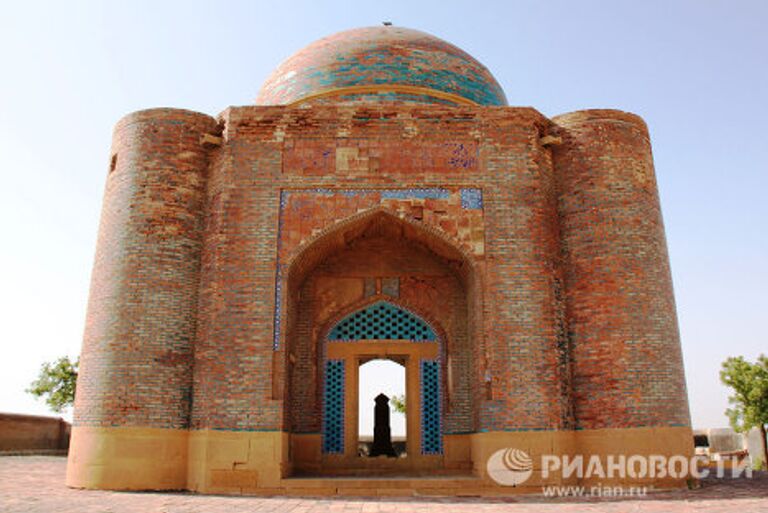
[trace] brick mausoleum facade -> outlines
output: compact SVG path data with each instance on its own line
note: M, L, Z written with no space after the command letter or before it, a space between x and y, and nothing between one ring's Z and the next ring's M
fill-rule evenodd
M450 481L449 493L506 491L487 476L486 461L498 448L515 447L531 454L691 454L692 439L668 257L646 124L636 115L614 110L588 110L547 118L532 108L510 107L490 71L460 49L423 32L388 26L346 31L311 44L281 65L263 87L255 106L230 107L217 117L178 109L155 109L129 114L115 128L93 276L77 394L68 476L70 486L121 489L185 489L213 493L337 493L369 490L365 476L392 475L375 486L430 492ZM357 404L359 365L373 358L390 359L405 366L407 398L407 457L394 459L358 457ZM534 467L533 486L543 482Z

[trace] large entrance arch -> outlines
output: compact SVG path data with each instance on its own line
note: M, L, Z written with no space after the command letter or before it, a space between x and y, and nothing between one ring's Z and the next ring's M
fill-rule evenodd
M375 473L397 471L437 471L470 470L471 464L468 435L475 430L480 390L479 362L482 358L480 339L475 333L479 322L478 274L471 259L437 228L402 218L384 209L375 209L338 222L298 249L292 256L284 284L285 338L283 343L285 371L284 418L291 442L285 468L294 475L315 474ZM358 453L357 423L358 419L357 384L360 363L377 358L391 359L405 365L407 394L407 458L363 458Z

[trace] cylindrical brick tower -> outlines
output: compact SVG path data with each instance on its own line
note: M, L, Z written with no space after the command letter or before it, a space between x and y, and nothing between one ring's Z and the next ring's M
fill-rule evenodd
M216 130L216 120L206 115L177 109L156 109L137 112L122 119L115 128L91 287L77 392L67 478L69 486L96 488L181 489L186 483L187 435L191 390L191 372L200 259L202 214L208 155L200 140L201 134Z
M586 110L558 116L552 120L560 127L563 143L554 150L558 187L568 326L573 364L572 386L576 427L580 430L604 430L595 437L607 437L605 430L617 428L655 429L645 435L638 433L634 441L661 436L658 428L671 428L682 442L690 445L689 417L683 367L668 256L647 128L643 120L636 115L614 110ZM578 438L583 448L590 450L590 437L585 435Z

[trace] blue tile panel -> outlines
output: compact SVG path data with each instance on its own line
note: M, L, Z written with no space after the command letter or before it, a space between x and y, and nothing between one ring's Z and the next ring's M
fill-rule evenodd
M282 264L280 261L280 255L282 243L282 233L284 225L284 221L282 213L287 203L288 197L287 191L281 191L279 198L278 228L277 233L277 254L276 261L275 284L273 323L273 351L279 350L281 333L282 313L282 285L283 273Z
M410 199L445 199L449 198L450 193L448 190L439 188L415 188L411 189L382 190L381 195L382 199L401 199L405 200Z
M345 363L343 359L326 360L325 375L323 421L323 453L344 453L344 415L345 385Z
M462 208L472 210L482 210L483 206L482 192L480 189L472 188L466 189L461 189L460 193L461 195L461 202Z
M349 189L321 188L310 189L283 190L281 194L281 209L285 209L289 197L293 192L300 193L311 193L328 196L340 195L346 197L360 197L373 194L379 194L382 199L398 199L402 200L419 199L450 199L451 190L442 188L419 188L397 189L379 189L371 188Z
M442 442L440 376L440 360L420 360L421 390L421 454L443 454Z
M363 309L346 316L333 327L327 339L339 341L389 339L420 341L433 341L437 338L432 328L417 316L399 307L385 301L379 301Z

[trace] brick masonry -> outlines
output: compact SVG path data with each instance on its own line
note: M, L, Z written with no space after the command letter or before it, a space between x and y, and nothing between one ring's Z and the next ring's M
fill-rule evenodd
M198 143L201 133L215 131L216 121L209 116L182 110L158 109L134 113L121 120L115 129L94 265L75 405L75 424L95 426L147 426L185 428L189 425L193 352L196 322L204 199L209 152Z
M443 379L449 380L445 432L511 431L690 425L667 254L646 127L637 117L616 111L585 111L549 120L531 108L426 106L382 103L365 105L259 106L229 108L217 118L173 109L143 111L124 118L116 127L96 256L75 412L75 426L133 426L232 430L312 432L319 430L317 354L328 323L385 290L441 329L446 345ZM544 135L559 135L564 143L553 147L540 144ZM221 146L199 143L206 133L222 136Z
M66 452L68 447L71 428L70 424L61 418L44 416L4 413L0 413L0 455L17 454L27 454L39 452L49 452L59 451Z

